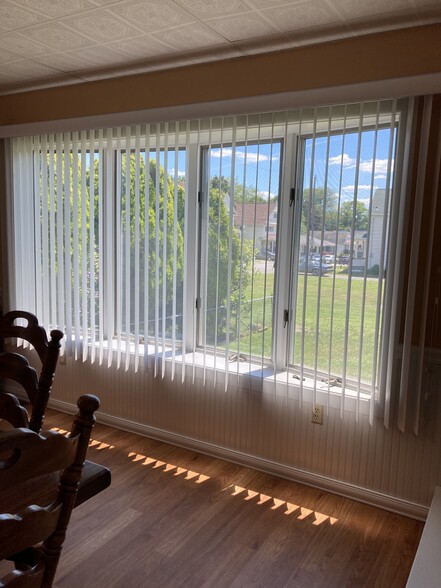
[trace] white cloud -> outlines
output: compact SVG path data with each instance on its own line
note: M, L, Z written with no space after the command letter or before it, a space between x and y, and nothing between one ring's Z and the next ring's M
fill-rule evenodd
M354 185L348 185L343 187L342 188L342 194L346 196L349 195L353 196L355 192L356 186ZM361 192L370 192L372 188L372 184L359 184L357 188L358 188L358 194ZM377 188L377 186L374 186L373 188L374 192Z
M329 165L341 165L343 160L343 167L347 169L352 169L357 167L357 160L350 157L346 152L345 154L329 158ZM377 174L387 174L389 163L389 159L375 159L375 177L380 177ZM360 160L359 167L360 172L372 173L373 167L373 158L366 160ZM391 160L391 170L393 170L394 160Z
M247 163L255 163L269 160L268 156L262 153L257 153L249 152L245 153L245 151L239 150L235 151L236 158L243 160L246 158ZM221 153L223 158L231 158L233 154L233 149L230 147L226 148L222 148L212 149L211 152L212 157L221 158ZM273 160L278 159L278 156L273 156Z
M380 174L387 174L389 166L389 159L375 159L375 175ZM373 159L360 162L360 171L372 173L373 167ZM393 170L394 161L392 159L391 164L391 170Z
M344 154L329 158L329 165L341 165L343 159L343 167L349 168L354 167L355 167L356 161L355 159L351 158L348 154L344 153Z
M184 170L178 170L178 177L185 177L186 173L186 171ZM174 177L175 175L175 169L173 168L167 171L169 175Z

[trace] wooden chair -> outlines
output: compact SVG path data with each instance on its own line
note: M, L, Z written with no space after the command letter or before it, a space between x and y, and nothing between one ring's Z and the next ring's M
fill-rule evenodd
M0 560L12 560L16 567L0 580L0 586L24 588L52 586L71 514L74 505L92 428L95 420L94 413L99 406L98 397L86 395L77 400L79 411L74 419L70 437L51 431L40 434L24 428L13 429L0 434Z
M32 314L28 312L16 310L7 313L0 317L0 342L9 339L23 339L32 345L35 349L41 362L41 371L38 377L34 368L30 366L26 357L18 353L6 352L0 355L0 378L12 380L21 385L25 390L32 407L29 423L24 419L20 426L28 427L35 432L40 432L42 425L54 378L55 371L59 355L60 344L63 334L60 330L52 330L48 341L45 329L39 325L37 318ZM20 319L25 322L24 326L15 323Z
M0 393L0 418L8 422L14 427L27 427L37 433L41 431L45 412L50 395L59 353L60 341L64 334L58 330L52 330L49 341L45 329L38 324L38 320L33 314L23 311L16 310L7 313L0 317L0 341L11 338L27 340L36 350L42 365L39 378L36 371L29 363L26 357L18 353L6 352L0 355L0 378L12 380L21 385L25 390L31 405L31 416L29 421L27 410L20 406L15 396L6 392ZM86 460L78 493L76 499L75 506L79 505L109 486L111 482L111 473L107 468L93 462ZM27 324L23 327L14 323L18 319L24 319Z

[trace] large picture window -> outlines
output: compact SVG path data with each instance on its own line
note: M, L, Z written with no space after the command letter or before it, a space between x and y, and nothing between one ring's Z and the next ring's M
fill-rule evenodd
M402 114L400 102L386 101L351 105L302 109L284 112L18 138L13 141L14 194L13 227L15 266L11 296L15 307L35 312L47 328L60 327L66 331L66 351L78 358L135 369L151 366L164 375L168 363L183 370L191 363L193 375L199 367L223 375L226 387L231 375L284 382L294 390L357 395L359 401L375 397L385 363L395 298L391 277L400 254L399 194L394 188Z

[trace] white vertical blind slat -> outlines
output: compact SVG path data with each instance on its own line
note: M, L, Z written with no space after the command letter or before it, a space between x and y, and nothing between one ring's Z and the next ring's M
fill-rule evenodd
M226 392L228 388L229 378L230 335L231 313L231 279L232 257L232 240L234 227L233 226L235 201L235 175L236 153L236 118L234 118L232 128L231 155L230 189L229 200L229 207L228 211L229 215L228 255L227 276L226 323L226 334L225 351L224 355L225 359L225 372L224 391Z
M109 128L106 132L106 138L105 142L107 146L105 162L105 193L107 194L105 211L103 215L105 226L105 231L102 237L103 248L100 252L100 259L106 269L106 274L99 280L104 284L105 279L105 293L103 290L103 314L105 317L104 321L103 344L106 339L108 343L107 356L107 364L109 368L112 364L113 358L113 340L115 332L115 315L114 311L115 293L115 271L114 260L116 256L115 243L116 224L114 218L116 207L117 189L112 182L115 163L113 144L113 130Z
M165 373L166 341L167 319L167 284L168 262L168 181L168 156L169 148L168 144L169 138L169 124L165 123L164 129L163 170L163 223L162 246L162 322L162 360L161 364L162 370L162 376L164 379Z
M39 137L34 136L29 145L31 152L27 154L32 162L33 168L33 184L31 192L34 204L33 211L32 222L26 223L25 228L26 233L33 236L35 250L34 257L34 263L31 268L27 271L29 278L33 283L33 287L35 294L35 301L37 316L43 316L43 302L41 288L38 287L37 279L37 273L36 268L41 266L41 237L40 233L41 229L40 214L40 200L37 188L40 184L40 144ZM28 288L32 285L29 283Z
M155 285L154 290L155 292L154 307L155 305L154 342L155 351L154 356L154 372L155 378L158 374L158 359L159 351L160 329L160 258L161 254L160 245L160 222L161 218L160 199L160 126L157 122L156 127L156 140L155 163Z
M134 167L135 173L134 196L134 217L133 221L134 225L134 312L134 370L138 372L139 362L140 317L140 299L138 294L140 290L140 223L141 219L140 210L140 159L141 155L140 144L140 125L135 127L135 148L134 153L135 163Z
M124 244L124 289L125 315L124 320L125 342L125 370L128 371L130 364L131 336L131 279L131 226L132 216L131 193L131 179L130 170L131 148L131 131L130 127L125 127L125 164L123 172L125 176L125 191L124 195L125 201L124 213L125 217Z
M117 367L119 368L121 364L122 352L121 338L122 334L122 304L123 294L122 271L122 258L123 254L122 241L122 231L123 227L122 220L122 178L123 168L121 158L121 129L118 127L116 135L116 183L115 206L115 257L116 261L115 274L115 323L116 341Z
M62 135L57 133L56 138L56 235L56 266L57 290L56 305L54 309L55 322L53 326L60 326L64 327L65 323L65 307L64 302L65 298L64 283L64 277L65 273L64 266L64 206L65 204L63 176L63 154Z
M98 318L99 358L99 365L102 365L104 357L104 310L105 306L104 301L104 251L103 230L104 226L103 211L104 160L104 139L103 130L100 128L98 136L98 207L97 213L98 217L98 232L96 249L98 272Z
M43 262L40 280L36 280L38 287L43 294L43 286L45 283L48 287L50 283L49 270L49 243L46 237L49 233L48 212L48 155L48 146L47 136L43 136L41 148L42 152L41 165L42 182L41 197L41 216L42 220L41 225ZM50 296L46 295L43 299L43 309L42 320L43 324L50 324Z
M171 330L172 360L171 380L173 381L175 376L176 358L177 321L176 323L177 313L177 249L178 245L177 241L178 235L178 191L179 169L179 123L176 121L175 126L174 163L173 184L173 266L172 289L172 326Z
M357 198L360 170L361 146L363 127L363 105L361 103L358 121L356 165L355 171L354 190L353 211L351 225L350 259L349 261L347 287L346 300L346 313L344 335L343 366L341 394L340 414L343 419L344 415L347 378L347 367L350 325L350 321L352 282L353 278L352 273L354 250L355 226L355 221Z
M79 237L79 200L77 195L79 194L79 151L78 153L79 140L78 133L74 131L72 140L73 150L72 172L73 176L72 182L73 184L72 192L73 196L73 277L74 315L75 356L75 360L79 358L81 342L80 323L80 300L79 251L80 244Z
M57 325L56 312L56 294L57 290L56 269L56 237L55 214L55 136L50 134L49 157L49 163L48 167L49 171L49 242L50 259L49 263L50 285L49 289L50 315L50 325Z
M91 132L89 152L89 232L88 255L89 259L88 264L88 278L90 294L89 299L89 312L87 316L88 329L90 333L90 357L91 363L94 363L96 354L96 290L95 282L96 275L95 252L95 219L98 212L96 205L95 200L98 195L95 188L95 176L98 170L95 170L95 154L97 151L95 133Z
M63 163L64 183L64 236L64 273L65 309L65 327L66 335L64 339L64 346L66 355L70 356L72 351L72 312L73 308L72 301L72 245L71 241L72 237L72 231L71 227L72 217L71 210L72 206L71 201L73 197L71 182L71 146L70 137L67 133L63 135L64 153ZM59 327L62 328L62 323Z
M89 305L87 292L88 288L87 280L88 276L88 245L87 214L88 197L87 192L87 179L86 175L87 165L87 133L84 131L81 132L81 180L80 184L81 204L81 326L82 358L85 362L88 357L89 347L88 343L89 339L88 311Z
M150 125L147 125L145 131L145 204L144 209L145 227L144 248L145 252L144 267L143 269L144 275L144 332L143 336L144 342L144 368L147 369L148 363L149 319L150 306L149 293L149 282L150 274L149 270L150 248L150 224L149 220L150 200L150 151L151 147L150 138Z

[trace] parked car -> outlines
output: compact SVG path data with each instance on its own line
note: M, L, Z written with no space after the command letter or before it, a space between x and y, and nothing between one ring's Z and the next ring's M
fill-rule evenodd
M334 255L324 253L321 257L322 262L323 262L329 265L333 265L335 261L335 259ZM311 257L313 261L320 262L320 254L315 254Z
M268 250L266 251L262 251L258 252L255 256L255 259L260 260L274 260L275 258L275 254L272 252Z
M298 269L299 273L309 273L315 276L323 275L330 271L331 267L329 264L322 262L320 265L320 261L312 260L314 259L306 260L303 256L299 261Z

